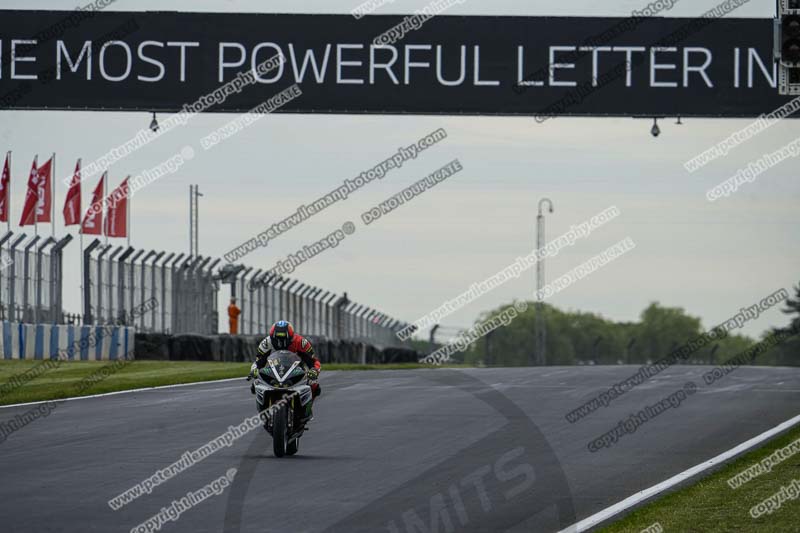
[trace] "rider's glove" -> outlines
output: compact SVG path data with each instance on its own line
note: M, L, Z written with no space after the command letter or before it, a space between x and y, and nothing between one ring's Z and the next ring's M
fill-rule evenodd
M308 379L311 380L315 380L319 377L319 372L316 368L312 368L308 370L307 375Z
M254 362L251 366L250 372L247 377L247 380L250 381L250 380L255 378L257 374L258 371L257 364Z

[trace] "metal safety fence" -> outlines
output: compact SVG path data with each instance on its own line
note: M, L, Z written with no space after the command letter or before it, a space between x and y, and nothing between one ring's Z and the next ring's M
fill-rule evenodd
M220 260L152 250L138 250L132 247L104 245L97 238L84 249L83 296L83 324L118 324L132 326L144 332L216 334L218 321L217 298L219 283L212 271Z
M59 240L52 237L43 237L35 235L26 242L27 236L24 232L16 235L11 230L0 238L0 319L19 322L63 324L65 319L62 306L63 270L63 249L73 238L69 235Z
M104 245L96 239L84 249L83 295L84 305L83 324L104 324L113 323L134 326L138 331L180 334L216 334L220 317L217 303L220 287L227 283L240 311L238 333L250 335L265 334L269 325L280 319L290 320L300 332L333 340L358 341L381 347L404 346L395 334L407 324L369 307L351 302L346 293L342 296L301 282L242 265L227 264L219 267L220 259L163 252L138 250L131 247Z
M241 266L228 265L220 271L221 280L232 285L232 296L237 296L237 304L242 311L239 320L242 334L263 334L267 326L277 320L284 319L292 322L297 330L309 335L323 336L329 339L358 341L385 347L406 345L395 334L407 324L368 306L352 302L345 293L341 296L329 291L288 278Z

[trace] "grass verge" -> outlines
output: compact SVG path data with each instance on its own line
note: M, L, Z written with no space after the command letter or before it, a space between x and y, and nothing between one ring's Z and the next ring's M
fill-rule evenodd
M769 533L800 532L800 453L795 454L772 466L771 470L760 474L734 489L727 483L730 478L755 465L778 450L800 439L800 427L796 427L781 436L773 439L760 448L748 453L711 475L690 486L662 497L637 510L621 520L601 530L605 533L639 532L658 523L665 532L759 532ZM754 519L750 514L751 509L781 491L782 487L788 487L781 505L770 513ZM796 489L788 491L794 480ZM800 441L791 450L798 450Z
M9 387L11 378L37 367L41 369L44 361L16 360L0 360L0 405L58 399L157 386L208 381L239 377L244 379L250 369L250 363L197 362L193 361L134 361L111 372L101 380L86 387L81 386L89 376L114 362L75 361L65 362L57 366L44 369L40 375L22 384ZM376 365L344 364L324 364L324 370L385 370L429 368L430 365L410 363L406 364Z

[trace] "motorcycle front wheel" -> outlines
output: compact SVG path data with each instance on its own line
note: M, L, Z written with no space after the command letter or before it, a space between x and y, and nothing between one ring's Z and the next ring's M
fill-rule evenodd
M273 452L276 457L282 457L289 451L288 434L288 418L287 420L288 411L286 405L281 405L274 414L272 422Z

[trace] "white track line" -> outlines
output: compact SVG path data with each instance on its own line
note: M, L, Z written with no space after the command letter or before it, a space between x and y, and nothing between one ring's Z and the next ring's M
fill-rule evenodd
M649 488L639 492L607 508L560 531L559 533L575 533L585 531L632 507L641 503L708 469L718 465L750 449L775 435L800 423L800 414L759 435L746 441L731 449Z
M239 380L243 382L247 376L239 378L228 378L216 380L203 381L160 386L132 389L92 395L65 398L41 401L4 405L0 406L0 409L14 407L33 405L37 405L49 402L57 402L79 400L131 393L169 388L174 388L224 382Z

